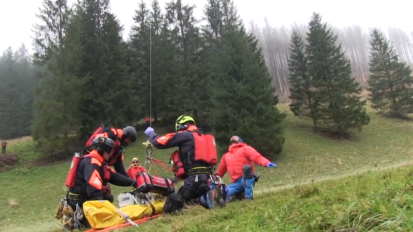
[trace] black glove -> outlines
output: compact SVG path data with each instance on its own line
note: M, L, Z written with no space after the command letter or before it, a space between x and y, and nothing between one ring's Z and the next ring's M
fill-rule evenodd
M172 184L175 184L179 182L181 180L176 177L175 176L172 180Z
M138 188L137 187L137 181L134 181L132 185L132 187Z
M260 177L259 173L258 175L254 175L255 183L258 182L258 181Z
M110 185L108 182L106 185L102 187L103 194L105 198L109 198L111 195L111 190Z

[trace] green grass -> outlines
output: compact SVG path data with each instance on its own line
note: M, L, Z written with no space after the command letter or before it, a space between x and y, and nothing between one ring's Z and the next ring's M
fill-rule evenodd
M34 160L42 157L44 155L36 151L37 146L35 142L33 141L31 137L26 136L18 139L9 140L11 141L5 140L8 142L7 149L7 153L12 154L19 154L19 164L24 164Z
M312 133L310 127L310 122L297 119L288 111L285 127L286 142L283 151L274 162L280 167L276 169L269 169L256 166L257 171L261 173L261 178L255 189L256 192L292 185L308 180L344 175L359 170L386 166L409 160L413 153L411 146L413 122L409 121L401 121L382 118L370 111L371 120L370 125L364 127L361 133L353 132L351 140L330 140ZM29 162L43 155L34 151L35 144L31 142L22 142L8 147L8 151L19 153L22 160L14 169L0 175L1 182L0 201L1 208L0 213L0 231L45 231L59 226L59 222L53 217L59 201L65 194L66 190L64 183L70 162L48 167L30 167ZM228 231L237 231L237 228L247 228L243 231L251 231L243 224L248 222L253 225L264 224L258 231L274 231L272 226L280 224L279 219L273 217L274 213L287 208L292 209L287 203L283 204L276 197L269 200L268 196L257 195L253 205L249 206L245 202L230 204L225 210L218 209L211 211L193 209L181 217L167 217L148 223L140 228L139 231L149 231L154 228L164 228L158 231L196 231L196 225L206 229L198 231L209 231L208 226L218 224L212 228L224 230L228 224ZM143 131L138 131L141 139L125 152L125 166L129 166L129 161L136 156L143 162L145 158L145 149L141 144L144 140ZM172 149L167 150L155 150L153 156L167 163ZM236 216L236 212L252 208L253 210L249 213L250 219ZM172 175L154 164L156 171L162 175L171 177ZM114 195L130 189L112 186ZM199 220L211 220L207 223L194 223ZM168 221L179 222L178 225L169 224ZM229 184L229 179L226 174L224 181ZM188 226L181 221L192 221ZM285 106L281 110L289 110ZM292 211L291 214L299 214ZM329 215L334 217L338 215Z
M143 224L138 228L129 228L123 231L184 231L189 232L206 231L240 231L244 232L263 231L356 231L360 232L367 231L413 231L413 170L411 166L397 170L368 173L328 182L300 186L282 191L258 195L253 202L242 201L228 204L226 208L208 211L197 206L187 211L184 216L166 216Z

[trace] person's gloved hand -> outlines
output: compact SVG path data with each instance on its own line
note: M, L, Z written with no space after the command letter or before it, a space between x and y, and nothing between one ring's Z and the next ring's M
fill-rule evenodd
M108 182L105 186L102 186L102 190L105 198L109 198L111 194L111 190L110 185Z
M132 187L137 188L137 181L134 181L132 185Z
M144 133L148 136L149 136L149 134L154 132L154 129L152 127L148 127L145 131Z
M266 167L271 168L272 167L277 168L277 165L271 162L269 164L268 163Z
M179 182L180 180L177 178L175 176L172 180L172 183L175 184Z

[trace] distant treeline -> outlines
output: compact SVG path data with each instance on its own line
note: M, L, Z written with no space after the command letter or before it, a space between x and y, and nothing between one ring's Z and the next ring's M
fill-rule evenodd
M286 100L290 93L288 79L289 73L287 60L289 56L289 49L292 33L294 31L298 31L301 36L305 37L308 32L308 25L295 25L291 27L272 27L270 22L266 20L265 26L261 28L253 23L249 23L249 29L259 40L259 45L262 49L267 65L272 77L272 82L275 87L280 99ZM329 25L338 35L337 45L341 43L346 55L351 61L352 72L356 79L362 86L366 86L369 75L369 43L371 30L367 31L359 26L356 25L343 28L338 28L333 25ZM402 61L404 61L413 68L413 32L409 34L401 29L396 27L391 27L387 29L388 38Z

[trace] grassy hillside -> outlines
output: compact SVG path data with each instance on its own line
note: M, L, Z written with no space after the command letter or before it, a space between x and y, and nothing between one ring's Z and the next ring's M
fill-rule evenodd
M355 132L350 140L332 140L312 133L309 122L300 120L291 115L288 110L288 116L285 122L286 142L283 151L274 162L278 163L279 169L256 168L262 177L256 186L256 193L264 190L282 188L282 186L297 184L303 181L350 174L354 171L386 166L409 160L413 153L411 146L413 122L384 119L370 112L371 122L361 133ZM8 152L15 152L20 155L21 161L14 169L0 174L1 184L0 203L3 207L0 213L0 231L43 231L60 225L53 217L57 205L66 192L64 183L69 166L69 161L57 165L44 167L34 167L30 161L43 155L33 151L34 142L11 143L8 148ZM250 206L257 216L251 219L271 226L272 221L279 219L263 220L261 216L268 214L271 218L272 212L278 212L280 208L284 209L287 205L277 204L275 199L270 200L266 197L257 195L254 206ZM246 203L237 203L224 210L218 209L210 212L203 210L197 213L199 219L213 215L211 224L218 223L219 219L213 214L224 215L225 220L236 217L235 212ZM143 144L144 136L143 131L139 131L140 139L136 144L128 149L125 154L125 165L129 165L129 161L136 155L143 162L145 158L145 152ZM169 161L170 150L155 150L153 156L165 162ZM162 175L170 176L172 175L155 165L156 171ZM119 192L130 190L126 188L113 187L115 197ZM165 231L174 231L174 225L164 224ZM194 212L187 212L180 221L190 218ZM260 208L275 204L274 208L270 207L272 211L264 211ZM141 228L149 228L158 224L157 222L151 222ZM184 225L180 224L175 231L185 231L180 229ZM192 225L188 231L194 231L196 224ZM176 219L164 218L162 222ZM240 218L229 223L234 225ZM228 184L229 180L227 176L224 179ZM280 108L287 111L286 107ZM204 223L199 225L205 227ZM232 229L228 231L237 231Z
M288 232L299 231L334 231L348 232L355 231L359 232L370 231L413 231L413 213L412 209L413 203L413 167L406 167L398 170L375 172L371 172L342 179L322 183L299 186L287 190L259 195L253 202L242 201L228 204L226 208L207 211L198 206L191 209L182 216L165 216L142 225L138 228L130 228L123 231L177 231L194 232L201 231L205 232L222 231L246 232L263 231L284 231Z

